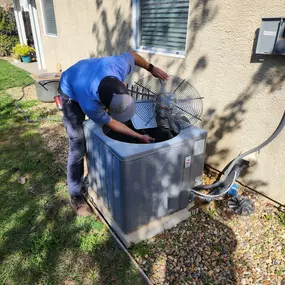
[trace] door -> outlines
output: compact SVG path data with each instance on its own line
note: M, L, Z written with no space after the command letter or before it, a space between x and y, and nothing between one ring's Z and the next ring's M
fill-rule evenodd
M21 44L27 44L27 40L26 35L24 23L22 15L22 9L20 4L20 0L15 0L13 1L14 7L14 11L17 27L19 39Z
M28 44L34 47L36 51L37 61L38 67L40 70L45 69L45 63L43 51L42 40L40 29L37 9L35 0L14 0L13 2L14 6L14 10L17 26L19 38L21 44Z
M41 33L39 24L38 13L35 0L28 0L28 4L30 17L32 31L34 44L37 56L38 68L41 69L45 69L45 62L43 50Z

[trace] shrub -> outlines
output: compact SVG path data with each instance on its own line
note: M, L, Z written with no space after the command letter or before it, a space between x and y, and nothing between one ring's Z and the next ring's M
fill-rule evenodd
M9 36L4 34L0 34L0 56L7 56L11 54L14 46L19 42L18 36Z
M15 17L14 12L12 8L9 8L7 11L0 7L0 34L13 35L17 35L17 29Z
M19 41L17 32L17 28L15 19L14 12L12 8L4 9L0 6L0 56L7 56L11 54L13 48Z

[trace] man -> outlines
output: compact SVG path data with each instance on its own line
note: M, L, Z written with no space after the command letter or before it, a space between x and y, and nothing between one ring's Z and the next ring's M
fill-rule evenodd
M134 64L147 70L154 76L166 81L168 76L163 70L150 64L135 52L131 51L122 55L99 58L93 58L80 61L65 71L61 77L59 90L63 107L63 119L66 130L69 137L69 149L67 171L68 169L67 180L71 204L78 215L87 216L91 214L90 207L86 204L81 192L83 183L83 160L85 153L85 142L82 124L86 115L96 123L101 125L105 125L114 131L137 138L144 143L149 143L154 140L146 135L142 135L128 128L123 122L130 120L135 113L135 103L128 93L128 89L123 82L128 74L132 72Z

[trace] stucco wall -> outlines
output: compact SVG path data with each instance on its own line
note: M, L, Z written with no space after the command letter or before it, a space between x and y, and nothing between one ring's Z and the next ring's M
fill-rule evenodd
M6 3L10 5L12 5L12 0L0 0L0 6L2 6Z
M190 2L190 11L187 54L184 58L140 53L155 65L162 67L169 73L183 77L190 81L204 98L204 114L202 126L209 132L207 149L208 157L208 163L220 169L240 153L259 144L270 135L278 124L285 108L285 72L284 68L285 56L268 56L261 60L252 55L256 34L262 17L279 17L284 3L280 0L267 1L263 0L237 1L222 0L218 1L208 0L202 1L196 0ZM108 55L122 52L128 49L132 42L131 35L131 1L113 0L88 0L82 1L54 0L58 34L57 38L43 37L43 42L47 68L51 71L55 70L57 62L61 63L64 69L81 59L86 57ZM257 155L257 162L242 179L248 185L278 201L285 204L285 182L284 178L285 160L285 129L278 138ZM130 81L148 73L142 70L136 70Z
M82 1L76 0L71 1L65 0L54 0L54 5L58 37L49 37L44 35L43 28L40 0L37 0L37 5L41 22L40 22L43 38L43 45L47 70L56 70L56 63L61 63L63 69L65 69L80 59L97 56L109 55L113 53L119 53L129 49L131 40L131 18L130 13L132 4L128 1L110 0L106 1L100 0L86 0Z

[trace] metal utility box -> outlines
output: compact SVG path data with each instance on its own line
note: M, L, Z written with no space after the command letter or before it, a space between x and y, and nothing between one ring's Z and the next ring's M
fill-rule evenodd
M90 188L96 192L96 200L102 202L112 218L111 224L116 224L124 234L128 234L153 221L185 208L189 205L189 189L202 183L202 176L204 164L206 139L207 132L200 128L193 126L184 129L174 138L158 143L144 144L126 143L110 138L104 133L103 129L92 121L88 120L84 124L87 152L88 173Z
M259 33L258 38L256 49L256 54L278 54L285 55L285 18L263 18Z

